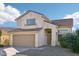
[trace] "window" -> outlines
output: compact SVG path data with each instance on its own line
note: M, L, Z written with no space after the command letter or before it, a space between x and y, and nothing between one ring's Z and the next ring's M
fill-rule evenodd
M35 19L29 19L27 20L26 21L27 25L36 25Z
M68 30L59 30L59 32L68 32Z

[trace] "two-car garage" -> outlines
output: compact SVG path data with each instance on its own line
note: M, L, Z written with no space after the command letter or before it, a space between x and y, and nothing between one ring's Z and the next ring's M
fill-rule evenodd
M13 46L17 46L28 47L35 47L35 34L16 34L14 35L13 36Z
M15 47L39 47L39 46L38 43L39 45L38 39L39 41L38 34L41 34L38 32L42 29L40 28L36 28L34 29L15 29L10 32L11 34L11 45ZM40 44L41 44L41 43L40 42Z

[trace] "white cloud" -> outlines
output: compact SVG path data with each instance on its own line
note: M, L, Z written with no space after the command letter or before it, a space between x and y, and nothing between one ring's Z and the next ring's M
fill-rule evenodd
M9 5L7 6L3 5L5 4L0 3L0 24L4 24L6 22L10 21L15 22L15 20L19 15L20 17L20 11L17 9Z
M74 20L74 25L79 24L79 12L74 12L76 13L66 15L64 18L73 18Z
M0 4L0 11L4 11L5 7L5 5L1 3Z
M79 28L79 12L74 12L76 13L66 15L64 18L66 19L67 18L73 18L73 29L75 29L75 30Z
M14 15L16 17L20 15L20 10L19 12L16 8L12 8L14 7L7 5L9 6L7 6L5 11L12 15Z

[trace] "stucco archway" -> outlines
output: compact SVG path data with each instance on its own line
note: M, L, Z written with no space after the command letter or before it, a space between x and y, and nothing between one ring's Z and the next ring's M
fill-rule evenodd
M44 28L45 34L45 36L47 41L47 45L51 46L52 36L52 29L50 28L46 28L45 30Z

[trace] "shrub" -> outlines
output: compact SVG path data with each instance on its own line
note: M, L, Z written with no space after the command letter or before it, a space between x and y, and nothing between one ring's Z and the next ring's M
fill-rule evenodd
M2 34L2 33L1 29L0 32L0 38Z
M7 39L5 40L3 45L5 46L9 46L10 45L10 41Z
M59 35L58 38L60 39L58 39L60 43L61 47L66 48L67 48L66 41L64 37L64 35Z
M76 30L76 33L78 37L79 35L79 30Z
M1 39L2 31L0 29L0 45L1 43Z
M75 42L74 40L72 51L78 53L79 53L79 30L76 31L77 36Z
M4 45L0 44L0 47L4 47Z
M66 33L68 34L59 35L59 40L61 47L66 48L72 48L73 47L73 43L74 43L76 39L76 35L71 33Z
M74 33L69 33L61 35L58 36L61 47L65 48L69 48L72 49L73 52L79 53L79 30L75 30L77 31Z

